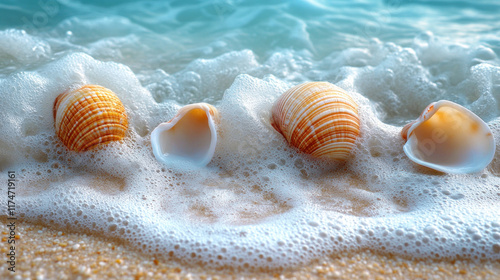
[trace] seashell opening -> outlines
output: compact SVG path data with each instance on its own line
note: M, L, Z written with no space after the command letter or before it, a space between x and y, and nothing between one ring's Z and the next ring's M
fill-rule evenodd
M78 152L90 150L113 141L117 141L123 139L128 128L127 114L123 105L117 96L110 89L95 85L85 85L79 89L72 91L67 91L59 95L55 100L53 110L55 130L57 135L68 149Z
M443 100L431 104L426 108L418 119L412 123L408 124L402 131L402 136L408 140L404 146L404 151L411 160L421 165L440 171L450 173L472 173L480 171L486 167L494 157L495 149L495 142L491 131L487 124L476 115L462 106L452 102Z
M350 153L360 133L360 119L358 113L358 105L344 90L327 82L308 82L293 87L286 91L275 103L272 108L271 125L283 135L290 145L302 151L315 157L333 160L346 160Z
M171 121L161 124L154 129L151 135L151 141L154 154L158 161L169 164L171 161L186 159L198 165L203 166L207 165L214 155L217 139L216 124L219 118L217 110L212 105L205 103L197 103L184 106Z

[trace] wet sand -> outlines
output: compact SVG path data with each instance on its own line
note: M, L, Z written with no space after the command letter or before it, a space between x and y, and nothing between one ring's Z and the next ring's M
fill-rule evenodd
M174 261L164 261L129 249L119 242L100 237L54 230L43 226L16 222L16 273L8 272L6 263L8 250L6 220L3 216L2 240L0 250L4 259L0 268L0 279L237 279L379 279L500 279L500 261L475 262L471 261L435 261L423 260L417 261L391 256L384 256L369 252L347 253L316 261L307 266L283 271L266 271L238 272L227 269L216 270L178 263Z

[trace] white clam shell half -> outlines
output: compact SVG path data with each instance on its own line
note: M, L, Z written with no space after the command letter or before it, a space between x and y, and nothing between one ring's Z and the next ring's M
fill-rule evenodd
M154 154L157 160L166 164L181 160L187 160L199 166L205 166L210 162L214 154L217 141L217 129L216 125L219 120L219 115L217 109L211 105L206 103L197 103L184 106L178 112L173 119L166 123L162 123L155 128L151 134L151 142Z
M404 127L402 133L402 137L408 140L404 146L404 151L409 158L416 163L442 172L451 173L474 173L483 170L493 159L495 152L495 142L491 131L487 124L479 117L467 109L450 101L442 100L431 104L425 109L417 120Z

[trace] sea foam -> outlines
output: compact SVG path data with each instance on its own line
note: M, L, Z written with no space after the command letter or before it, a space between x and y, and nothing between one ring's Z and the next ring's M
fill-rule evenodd
M440 258L500 259L500 164L497 158L482 173L465 175L443 174L415 165L402 153L401 124L415 118L428 103L443 98L462 103L489 122L498 143L500 133L499 104L500 72L494 52L487 48L445 44L429 33L416 38L412 47L407 48L374 40L369 48L353 48L334 53L320 61L314 61L307 52L284 51L275 53L261 63L250 50L229 52L213 59L198 59L172 75L161 71L134 73L125 65L113 62L102 62L80 52L66 54L34 70L17 72L1 78L0 89L6 102L0 103L0 117L3 121L0 138L1 170L16 170L19 179L16 200L23 220L117 239L148 254L218 267L229 265L238 268L281 268L299 265L340 252L364 249L416 258ZM317 161L293 149L269 124L270 108L278 96L291 86L306 80L327 80L347 90L360 105L361 137L346 164ZM112 144L101 150L80 153L68 152L54 133L52 111L55 97L69 88L76 88L85 84L98 84L114 91L122 101L128 113L130 129L124 141ZM219 140L213 161L205 168L159 164L152 154L149 135L157 124L171 119L182 104L205 101L205 97L219 109L221 117ZM15 59L24 60L25 51L9 52ZM21 39L29 35L5 33L0 35ZM45 46L43 42L33 37L34 44ZM200 94L211 90L211 95Z

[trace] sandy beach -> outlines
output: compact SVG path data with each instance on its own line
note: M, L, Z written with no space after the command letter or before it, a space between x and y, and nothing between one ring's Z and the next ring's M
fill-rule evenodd
M464 260L442 261L421 260L415 261L393 256L383 256L369 252L347 253L315 261L307 266L281 271L235 271L227 269L217 270L158 259L129 249L125 245L106 238L54 230L40 225L19 223L17 227L16 272L8 271L5 263L1 266L0 279L411 279L500 279L500 262L477 262ZM7 251L6 237L8 233L3 228L2 233L1 251L4 258ZM1 223L7 224L4 216Z

